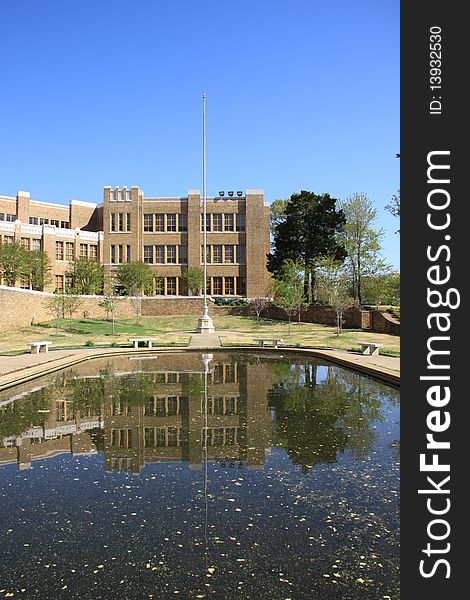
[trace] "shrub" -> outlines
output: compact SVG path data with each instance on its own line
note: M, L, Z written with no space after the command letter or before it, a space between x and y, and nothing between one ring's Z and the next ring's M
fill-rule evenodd
M91 340L87 340L84 345L86 347L94 347L95 345L93 341Z

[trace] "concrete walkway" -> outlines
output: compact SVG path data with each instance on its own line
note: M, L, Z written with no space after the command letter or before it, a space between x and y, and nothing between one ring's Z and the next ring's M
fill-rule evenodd
M190 348L207 348L212 349L221 347L220 341L218 333L209 334L205 333L205 334L196 333L192 335L190 344L189 345Z
M183 352L187 350L221 350L220 340L218 334L193 334L189 347L160 347L150 350L146 348L133 349L129 348L89 348L51 351L47 353L35 354L24 354L16 356L0 356L0 390L4 389L40 376L72 365L82 361L100 357L110 357L114 355L165 352ZM274 349L245 346L243 347L225 347L223 351L229 352L246 351L250 352L275 353L281 356L288 354L306 354L319 357L373 376L398 386L400 382L400 359L381 355L371 356L342 351L293 348L280 348Z

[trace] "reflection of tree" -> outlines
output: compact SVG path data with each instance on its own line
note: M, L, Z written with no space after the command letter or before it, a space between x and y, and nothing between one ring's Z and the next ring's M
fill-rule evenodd
M362 376L354 372L331 366L327 367L327 376L324 381L316 382L316 370L310 362L295 364L295 368L283 368L279 370L280 379L276 381L269 395L270 404L276 413L276 445L286 448L294 464L301 464L304 472L315 464L336 462L338 452L351 451L357 458L364 458L375 440L375 434L371 426L374 421L381 420L380 408L385 397L390 398L390 389L371 379Z
M47 392L47 387L34 392L26 398L19 399L7 405L0 410L0 437L9 437L18 436L31 427L42 427L47 417L47 413L38 413L39 410L47 410L49 403L49 396Z

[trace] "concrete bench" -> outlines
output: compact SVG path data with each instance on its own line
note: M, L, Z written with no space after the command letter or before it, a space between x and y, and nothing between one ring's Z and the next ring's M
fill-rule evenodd
M362 354L367 355L378 355L381 344L374 343L370 342L360 342L361 350Z
M277 347L278 343L283 341L283 339L279 338L254 338L254 341L257 341L259 347L265 347L266 343L270 343L273 348Z
M31 354L48 353L48 349L49 345L53 342L49 341L39 341L35 342L30 342Z
M135 349L139 347L139 343L142 343L143 347L148 346L148 348L152 348L152 343L158 340L155 338L148 338L144 337L140 338L128 338L128 341L132 342Z

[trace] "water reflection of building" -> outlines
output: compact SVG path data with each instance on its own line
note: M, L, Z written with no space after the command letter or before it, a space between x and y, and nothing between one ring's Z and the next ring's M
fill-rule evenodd
M42 409L32 409L32 420L21 434L0 437L0 464L18 463L19 468L29 468L32 460L54 456L61 453L84 454L103 452L106 471L125 470L137 474L147 462L184 461L194 468L200 467L204 438L206 434L209 459L229 464L240 463L252 468L262 468L266 451L271 447L271 414L267 405L267 394L270 374L266 365L234 362L226 354L216 354L210 366L207 384L207 430L204 417L204 367L198 354L179 354L133 360L123 357L95 364L94 373L102 371L102 376L93 380L102 386L102 401L86 409L72 391L72 382L90 380L89 366L79 366L35 393L43 398ZM127 394L122 393L122 381L131 382L132 373L144 373L146 384ZM14 409L14 402L0 408L0 420ZM31 394L15 401L26 403L35 396ZM103 440L97 447L97 439Z
M42 421L40 425L32 423L30 427L18 435L12 435L0 438L0 465L16 463L19 469L29 469L33 460L43 459L63 454L80 455L97 453L96 447L88 432L105 426L100 411L96 412L74 409L72 400L63 398L58 387L48 388L48 398L47 407L35 413ZM15 403L10 403L3 406L0 412L0 424L15 408ZM27 402L29 397L25 396L15 402Z

